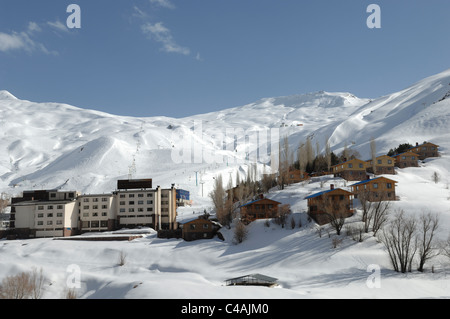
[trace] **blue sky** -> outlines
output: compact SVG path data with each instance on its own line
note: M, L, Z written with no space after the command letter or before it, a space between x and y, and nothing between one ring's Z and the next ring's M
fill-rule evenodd
M262 98L322 91L337 92L350 92L362 98L374 98L400 90L426 77L449 69L450 44L448 40L450 0L347 0L343 1L327 0L138 0L39 0L0 0L0 89L8 90L19 98L39 102L61 102L88 109L94 109L114 114L144 117L157 116L183 117L247 104ZM77 4L81 9L81 29L69 29L65 23L69 15L66 11L69 4ZM374 3L381 7L381 29L368 29L366 22L370 14L366 12L368 5Z

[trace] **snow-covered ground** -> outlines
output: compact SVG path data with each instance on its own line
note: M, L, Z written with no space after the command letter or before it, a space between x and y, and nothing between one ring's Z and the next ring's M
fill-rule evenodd
M187 138L206 149L242 159L246 153L222 150L221 130L224 135L226 128L243 129L260 129L280 128L281 135L288 135L291 149L295 149L309 136L323 148L325 139L329 136L333 152L339 153L346 144L367 160L370 156L370 138L376 138L378 154L383 154L402 143L420 143L426 140L439 144L443 157L427 160L418 168L399 169L397 175L388 177L398 181L397 194L401 199L392 206L417 216L424 212L438 213L440 217L439 239L447 239L450 233L450 99L441 100L450 90L450 69L439 74L423 80L402 91L373 100L359 99L348 93L333 93L321 92L290 97L268 98L249 105L183 119L121 117L54 103L36 103L20 100L5 91L0 91L0 191L15 195L24 190L57 188L85 193L106 193L116 189L116 180L132 174L134 178L152 178L155 186L169 187L172 183L191 192L195 206L179 209L180 219L189 218L212 206L208 196L216 176L222 174L226 185L230 176L234 183L237 171L243 178L249 167L245 164L229 162L217 163L173 163L173 150L182 147ZM400 274L393 271L383 245L369 234L361 244L342 234L343 241L336 249L331 245L335 232L325 230L320 238L316 225L307 222L305 197L329 187L331 183L339 187L348 187L352 183L330 177L322 177L323 183L318 180L292 185L283 191L273 189L267 197L291 205L296 223L302 220L302 226L291 229L272 224L267 228L262 220L250 224L248 239L239 245L233 244L233 230L221 229L226 241L217 239L192 242L158 239L152 229L141 230L143 237L129 242L64 241L48 239L0 241L0 279L36 267L42 269L46 278L44 299L63 298L69 280L74 278L74 269L79 269L81 287L77 291L78 298L118 298L233 299L363 298L450 298L450 261L442 255L427 263L425 273ZM258 272L278 279L279 288L226 287L224 280ZM381 268L381 288L371 288L367 284L372 264ZM193 128L194 120L202 123L205 134L199 137ZM126 257L125 265L119 267L118 258L122 252ZM441 180L436 185L430 176L437 171ZM348 223L357 222L360 215L349 218Z

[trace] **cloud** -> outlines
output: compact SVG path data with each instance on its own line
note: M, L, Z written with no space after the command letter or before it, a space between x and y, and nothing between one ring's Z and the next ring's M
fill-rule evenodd
M150 23L146 23L141 27L144 34L148 35L152 39L158 42L162 43L163 47L162 48L163 51L171 53L177 53L185 55L190 55L190 49L182 46L178 45L173 38L170 30L164 26L162 22L159 22L154 24Z
M150 3L158 6L170 9L175 9L175 6L168 0L150 0Z
M58 20L54 22L48 21L47 24L48 25L54 29L58 31L65 32L69 32L69 30L67 26L60 21Z
M35 33L43 31L38 24L34 22L29 22L28 26L26 30L21 32L14 32L8 33L0 32L0 52L18 51L22 50L31 53L35 51L42 52L46 54L58 54L53 51L49 51L43 44L36 41L31 38Z

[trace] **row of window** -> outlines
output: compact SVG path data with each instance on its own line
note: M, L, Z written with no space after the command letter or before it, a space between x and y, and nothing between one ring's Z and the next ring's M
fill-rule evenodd
M90 202L91 198L83 198L83 202L88 203L86 202ZM92 198L92 202L99 202L99 198ZM108 198L102 198L101 201L104 202L108 202Z
M119 204L121 206L127 205L126 202L127 201L120 201ZM144 205L144 201L142 199L141 201L137 201L137 205ZM147 200L147 205L151 205L153 204L153 200ZM129 200L128 205L136 205L135 201L130 201Z
M55 224L58 225L63 225L63 221L61 220L57 220ZM44 221L38 221L37 224L39 226L44 226ZM51 221L47 221L46 225L49 226L53 225L53 221L49 220Z
M83 208L85 210L89 210L90 208L90 206L88 205L84 205ZM95 209L99 209L99 206L98 205L94 205L93 204L92 209L97 210ZM108 209L108 205L103 205L102 204L101 209Z
M37 218L44 218L45 214L43 213L38 213L37 216ZM46 216L48 218L53 218L54 216L54 214L52 213L47 213ZM63 213L56 213L56 217L60 218L63 217Z
M54 209L54 205L47 205L47 210L52 210ZM64 209L64 206L62 205L58 205L57 204L56 209L60 210ZM39 210L44 210L45 208L46 207L41 205L36 208Z
M83 213L83 217L98 217L99 215L99 213L97 212L93 212L92 214L88 213ZM106 217L108 216L107 212L102 212L101 215L102 217Z
M135 198L135 194L124 194L120 194L119 197L122 198L127 198L127 195L128 195L128 198ZM140 198L144 198L145 196L145 194L141 193L136 195L138 196L136 197ZM153 197L153 193L147 193L147 196L145 197L151 197L149 198Z

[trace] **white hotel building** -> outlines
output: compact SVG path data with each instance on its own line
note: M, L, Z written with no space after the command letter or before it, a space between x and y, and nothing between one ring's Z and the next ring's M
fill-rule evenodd
M23 197L13 198L11 208L11 228L14 234L21 238L62 237L66 237L88 232L98 232L109 231L126 228L150 227L156 230L177 228L176 218L177 214L176 191L173 185L168 189L163 189L159 186L153 190L151 186L151 180L132 180L128 181L119 181L117 190L109 194L81 194L77 192L60 192L56 190L47 191L34 191L24 192Z

